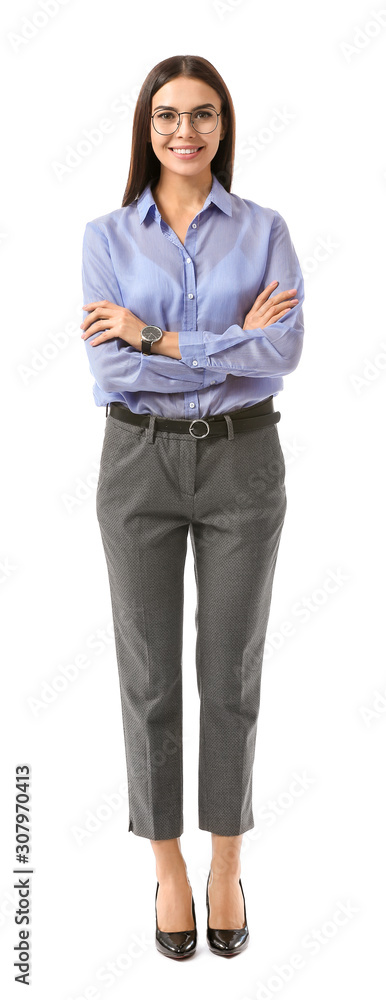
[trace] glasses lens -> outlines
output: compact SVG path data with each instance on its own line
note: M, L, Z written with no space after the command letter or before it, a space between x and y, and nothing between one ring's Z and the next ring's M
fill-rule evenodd
M176 129L178 120L178 115L176 112L168 111L157 111L153 118L154 125L157 131L162 134L170 134Z
M193 123L195 130L201 133L208 133L214 130L217 124L217 115L213 109L207 109L203 108L194 112L193 116ZM156 130L161 134L170 134L176 130L178 121L178 116L177 112L171 111L157 111L153 119Z
M209 133L215 129L217 122L217 115L215 111L211 109L200 109L193 114L193 123L196 130L201 133Z

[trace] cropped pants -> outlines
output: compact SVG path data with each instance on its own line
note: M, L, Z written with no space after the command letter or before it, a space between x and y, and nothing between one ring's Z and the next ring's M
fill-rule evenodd
M197 602L195 612L197 681L200 704L198 780L198 828L223 836L238 836L253 827L252 780L264 648L275 568L286 509L285 464L276 424L229 433L233 414L227 422L228 435L200 439L155 428L152 436L144 426L123 422L107 413L96 498L96 509L108 571L120 689L128 784L129 832L154 840L180 837L183 831L182 645L183 633L184 577L188 531L193 552Z

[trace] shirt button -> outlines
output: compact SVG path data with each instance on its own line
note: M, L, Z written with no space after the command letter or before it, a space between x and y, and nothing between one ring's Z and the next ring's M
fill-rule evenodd
M211 380L210 384L213 384L211 385L215 384L215 380Z
M192 224L192 228L195 228L193 229L197 228L197 224L193 223Z
M187 264L191 262L191 259L189 258L187 258L186 261Z
M192 363L193 366L197 366L198 363L197 360L193 360Z
M191 408L194 408L195 407L195 403L194 402L190 402L190 404L189 404Z
M194 297L193 293L189 293L188 296L188 298L192 299Z

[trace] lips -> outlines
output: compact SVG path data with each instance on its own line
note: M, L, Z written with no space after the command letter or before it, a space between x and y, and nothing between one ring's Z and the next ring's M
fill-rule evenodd
M168 147L169 150L180 159L184 159L189 160L194 158L199 155L200 151L205 147L184 147ZM186 149L190 151L187 152L181 152Z

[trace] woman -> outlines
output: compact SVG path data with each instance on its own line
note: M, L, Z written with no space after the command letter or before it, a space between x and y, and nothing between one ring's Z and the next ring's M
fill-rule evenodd
M221 76L206 58L178 56L163 60L150 71L140 91L134 115L130 172L122 207L86 223L83 247L84 337L97 406L106 405L106 422L97 492L97 513L109 575L122 706L129 796L129 831L149 839L156 858L156 945L167 957L182 958L193 954L197 943L194 901L180 842L183 825L182 798L182 674L183 581L188 529L192 546L197 590L196 627L196 667L200 702L199 827L212 833L212 857L207 886L207 942L214 953L227 956L241 952L249 938L240 869L241 835L253 827L252 776L264 645L278 548L286 509L285 465L276 425L281 416L273 407L273 398L283 387L282 377L297 367L303 345L303 278L286 223L278 212L230 193L235 147L235 118L231 96Z

